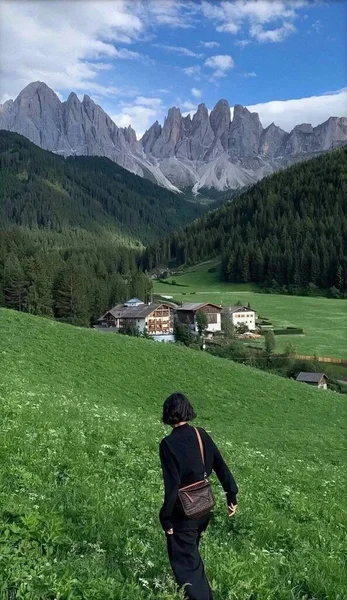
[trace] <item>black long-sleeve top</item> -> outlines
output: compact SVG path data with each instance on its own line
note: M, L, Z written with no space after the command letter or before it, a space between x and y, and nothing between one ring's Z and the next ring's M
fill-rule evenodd
M173 527L179 522L181 526L188 528L194 526L194 520L185 518L178 496L179 487L196 482L204 478L204 471L197 436L194 428L187 424L174 427L172 432L161 441L159 451L163 475L165 491L164 501L160 513L160 520L162 527L166 531ZM204 448L206 473L208 477L214 469L225 492L228 505L237 503L236 495L238 490L235 480L216 445L206 431L198 427Z

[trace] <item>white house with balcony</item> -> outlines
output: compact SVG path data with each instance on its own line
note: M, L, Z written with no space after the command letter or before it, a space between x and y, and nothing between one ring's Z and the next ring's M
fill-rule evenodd
M257 316L256 312L252 309L246 306L242 306L236 305L238 306L231 306L227 309L231 316L233 325L236 328L241 325L246 325L249 331L256 331L256 320Z
M130 326L136 329L141 333L147 332L154 339L161 341L172 341L173 327L173 311L172 304L164 303L156 303L146 304L137 298L133 298L123 304L119 304L110 309L99 319L94 327L99 330L106 331L124 332Z

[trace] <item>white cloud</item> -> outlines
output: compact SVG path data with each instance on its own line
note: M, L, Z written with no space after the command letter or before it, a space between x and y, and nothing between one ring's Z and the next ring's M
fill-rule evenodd
M188 0L146 0L143 6L143 11L146 12L148 11L153 21L159 25L185 29L193 27L195 22L193 20L194 14L199 10L195 2Z
M235 41L235 45L240 46L242 49L251 43L250 40L242 39L241 40L237 40Z
M200 98L202 94L202 91L201 90L194 87L192 89L191 87L191 92L194 97L196 98Z
M229 23L225 23L216 27L216 29L218 32L222 32L226 33L235 34L239 31L240 27L238 24L231 22L227 22Z
M154 44L152 45L158 48L161 48L168 51L187 56L192 57L200 58L203 54L198 54L189 49L185 47L178 46L174 46L162 44Z
M270 42L282 42L285 38L296 30L292 23L284 23L284 25L280 27L276 28L272 30L265 30L261 25L257 24L252 25L250 29L250 33L251 37L256 39L259 43Z
M311 27L316 33L320 33L324 26L323 25L320 20L316 20L312 25Z
M259 113L260 119L265 128L273 122L285 130L290 131L295 125L303 123L310 123L315 126L325 121L331 116L347 116L347 88L343 89L335 92L330 92L324 95L308 97L299 99L292 99L281 101L273 101L252 105L247 107L250 111Z
M151 107L161 107L162 105L162 101L160 98L137 96L135 99L135 104L138 104Z
M201 41L200 44L205 47L207 48L211 48L218 47L221 45L216 41Z
M216 55L208 58L205 62L205 66L206 66L214 70L213 75L214 77L218 78L226 76L226 72L234 67L234 61L230 55Z
M197 105L190 100L187 100L181 103L181 108L182 108L189 112L193 111L196 112L197 106Z
M279 42L296 30L292 23L298 15L298 11L309 4L307 0L242 0L224 1L217 5L204 0L201 2L201 9L204 16L215 23L217 31L228 33L235 35L244 27L248 25L251 38L259 42ZM278 21L282 21L281 25L273 29L265 29L264 25L273 23L277 25ZM246 40L240 40L238 45L242 46L246 45Z
M120 127L128 127L130 124L135 130L137 135L137 139L140 139L144 133L153 123L156 119L160 119L162 117L164 109L161 98L151 98L138 95L132 103L123 103L120 108L119 111L111 116L112 120Z
M257 76L257 74L253 71L251 72L246 72L242 73L242 76L246 78L252 78Z
M115 3L86 0L68 3L55 0L44 2L2 0L0 4L1 18L0 32L1 34L0 47L1 58L0 73L3 95L16 96L23 87L32 81L42 80L55 89L93 91L104 94L108 87L97 82L100 72L100 61L111 58L115 60L125 59L138 60L142 58L140 54L118 46L122 43L128 43L138 38L144 32L144 24L131 8L126 0L119 0Z
M197 81L199 81L201 78L201 68L199 65L195 65L193 66L187 67L182 69L185 74L190 77L191 77Z

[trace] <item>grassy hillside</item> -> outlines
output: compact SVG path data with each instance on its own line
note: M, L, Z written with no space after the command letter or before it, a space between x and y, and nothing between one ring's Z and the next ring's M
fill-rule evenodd
M0 130L0 168L1 174L0 197L0 227L15 225L33 228L46 228L57 232L70 228L80 228L102 234L105 230L132 237L146 243L196 218L202 211L201 207L186 201L184 197L173 193L129 172L105 157L70 157L66 159L41 149L19 134Z
M343 600L347 586L345 563L345 534L347 523L345 492L346 479L345 456L346 403L342 397L225 361L185 348L82 329L15 312L0 309L0 398L2 418L0 424L0 599L51 600L172 600L176 597L165 553L165 541L156 518L163 495L158 457L158 442L169 431L160 424L161 403L169 393L179 388L188 394L198 411L197 423L213 433L240 486L239 510L234 520L228 520L222 490L216 485L217 507L202 550L217 600Z
M347 358L347 339L346 334L347 312L347 300L318 297L292 296L276 294L269 294L259 293L257 286L253 284L234 284L220 281L220 261L215 259L190 268L182 275L175 275L167 279L167 283L154 282L154 289L156 293L173 296L178 300L189 302L211 301L226 306L235 304L239 301L246 304L250 302L251 306L262 316L268 317L276 327L298 326L304 329L304 335L286 336L276 336L276 349L281 352L290 342L298 353L330 357ZM180 284L176 286L168 285L173 280Z

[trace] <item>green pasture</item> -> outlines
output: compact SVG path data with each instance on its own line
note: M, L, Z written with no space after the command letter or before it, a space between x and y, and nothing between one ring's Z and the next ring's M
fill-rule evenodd
M313 297L266 294L259 293L256 286L249 284L233 284L220 281L219 268L219 262L215 260L206 262L189 269L182 275L178 275L168 278L167 282L174 280L181 285L176 286L158 282L154 282L154 291L159 294L172 295L175 299L187 302L203 302L207 301L227 306L235 304L239 301L246 304L250 303L260 316L268 317L276 327L296 326L304 329L304 335L286 336L276 336L277 350L282 351L290 342L294 347L297 353L328 357L347 358L347 300L338 300L321 297ZM207 272L212 268L216 268L215 273Z
M206 428L217 442L239 485L239 506L235 519L228 519L224 492L212 477L217 502L212 521L201 548L216 600L345 600L347 585L346 558L346 398L183 347L79 328L36 317L0 309L0 600L178 600L166 555L165 539L157 518L163 495L157 444L170 431L160 423L162 401L174 390L182 390L191 398L198 415L196 423Z

